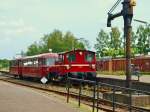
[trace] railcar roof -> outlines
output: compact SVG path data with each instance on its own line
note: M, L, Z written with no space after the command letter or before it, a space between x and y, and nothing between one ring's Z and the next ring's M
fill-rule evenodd
M58 54L56 53L42 53L44 54L40 54L32 56L28 56L20 58L16 58L19 60L20 59L26 59L39 58L43 58L54 57L58 57Z

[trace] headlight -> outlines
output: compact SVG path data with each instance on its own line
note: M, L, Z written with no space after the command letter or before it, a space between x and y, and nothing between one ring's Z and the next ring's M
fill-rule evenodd
M71 68L70 67L69 65L67 66L66 67L67 70Z

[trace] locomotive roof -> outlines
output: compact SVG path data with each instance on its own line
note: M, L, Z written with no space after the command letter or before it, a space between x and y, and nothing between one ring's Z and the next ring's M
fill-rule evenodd
M59 53L57 54L62 54L69 53L75 51L80 52L81 51L85 51L95 53L94 51L86 50L76 49L78 50L72 50L64 52Z
M56 53L42 53L44 54L40 54L32 56L28 56L20 58L16 58L19 60L20 59L26 59L39 58L43 58L54 57L58 57L58 54Z

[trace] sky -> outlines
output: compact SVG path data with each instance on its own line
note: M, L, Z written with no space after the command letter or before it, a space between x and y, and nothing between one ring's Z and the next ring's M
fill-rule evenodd
M94 50L93 46L96 42L96 38L100 30L103 29L110 32L110 28L107 28L106 24L107 20L107 13L109 10L117 0L0 0L0 59L5 59L3 58L11 59L23 50L26 51L28 46L32 44L35 41L39 41L42 36L51 32L55 29L58 29L65 33L65 32L69 31L73 33L77 38L84 38L89 41L91 46L90 50ZM137 0L137 5L134 9L134 18L150 22L150 16L149 9L150 11L149 3L150 5L150 0ZM121 31L123 27L123 21L122 17L115 19L112 23L113 27L117 26ZM133 29L136 29L139 23L133 22ZM122 7L121 3L118 8L114 11L116 12L120 11Z

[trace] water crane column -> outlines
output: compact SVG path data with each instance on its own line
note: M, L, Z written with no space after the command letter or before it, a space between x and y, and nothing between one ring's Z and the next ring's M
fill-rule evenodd
M111 27L111 21L116 18L122 16L123 16L124 22L124 36L126 40L126 87L129 87L127 88L131 87L131 38L132 26L131 26L133 15L133 6L137 5L136 4L136 1L134 0L125 0L122 2L123 8L121 12L115 14L111 14L112 12L117 6L121 0L118 0L116 3L111 9L108 14L107 25L109 27Z

